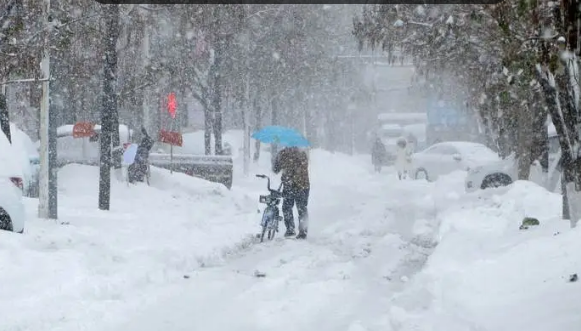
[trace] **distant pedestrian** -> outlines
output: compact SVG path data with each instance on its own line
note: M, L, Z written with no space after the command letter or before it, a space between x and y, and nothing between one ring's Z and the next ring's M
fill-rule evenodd
M376 172L381 172L382 167L385 161L385 159L387 155L386 147L385 146L379 137L377 137L372 147L372 163Z
M153 146L154 141L147 133L147 132L143 126L141 130L142 136L142 140L137 149L135 159L133 164L128 167L128 177L130 183L139 182L143 182L147 175L149 162L148 160L150 151Z
M397 149L395 167L398 174L399 180L406 179L408 175L411 168L411 161L412 163L411 156L412 152L406 139L402 137L397 140Z

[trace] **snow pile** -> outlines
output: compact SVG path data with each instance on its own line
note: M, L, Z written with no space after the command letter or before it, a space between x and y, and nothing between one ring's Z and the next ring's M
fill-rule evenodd
M111 211L97 210L98 167L68 165L59 171L59 218L58 222L36 219L37 199L25 199L29 218L25 236L0 231L0 283L11 285L0 288L0 310L4 311L1 330L51 330L56 323L72 330L99 319L111 309L136 308L127 302L142 304L156 297L146 297L147 289L183 279L183 275L201 267L219 263L232 249L250 244L257 229L253 199L242 193L230 192L221 185L176 173L170 175L168 171L152 168L151 187L146 184L131 185L112 179Z
M578 329L581 322L577 304L581 283L569 281L570 275L581 272L581 233L579 229L570 230L568 221L560 220L560 196L549 192L531 182L519 181L509 187L482 191L462 196L455 204L443 206L437 216L436 224L441 222L437 236L439 244L428 260L426 267L414 280L410 287L394 298L391 310L391 323L399 330L433 330L464 331L489 330L524 330L533 331L560 330L565 331ZM540 221L540 225L524 230L519 229L524 217L534 217Z

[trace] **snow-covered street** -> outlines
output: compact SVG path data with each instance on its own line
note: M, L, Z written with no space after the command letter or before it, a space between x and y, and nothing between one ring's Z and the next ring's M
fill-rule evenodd
M581 331L581 225L581 82L581 1L506 1L495 4L368 3L356 4L232 4L113 1L1 0L0 11L0 331ZM289 206L294 212L294 229L289 221ZM307 231L298 216L307 218Z
M464 331L525 329L539 331L560 322L558 330L573 331L581 322L573 305L579 284L567 280L579 265L579 231L568 229L568 223L558 219L559 196L528 182L518 182L510 187L466 194L463 188L464 172L453 173L434 182L397 180L391 167L380 174L372 173L367 156L353 157L316 150L311 155L312 194L310 204L311 220L309 238L305 241L278 238L260 245L252 235L258 231L257 197L264 191L265 182L253 176L244 177L237 168L238 179L232 191L205 181L156 169L150 186L129 187L115 180L112 212L96 211L96 167L69 166L60 171L62 210L59 223L35 219L24 236L2 233L3 284L0 303L3 314L1 330L185 330L200 329L223 330L442 330ZM517 229L523 216L537 216L542 226L524 231ZM267 172L266 164L253 165L253 173ZM37 206L30 200L31 219ZM514 314L527 315L526 319L513 319Z
M327 153L315 154L312 167L311 234L307 242L283 239L260 245L254 245L240 252L219 266L192 271L189 279L173 284L152 306L147 306L137 315L127 316L127 323L119 326L118 330L190 330L194 328L217 330L270 330L274 329L295 330L355 330L362 325L366 327L380 326L391 295L401 287L402 280L420 268L429 249L410 244L416 220L433 218L434 205L426 202L423 196L411 183L397 183L394 174L383 176L371 173L365 159L349 164ZM334 164L338 166L330 168L325 164ZM265 277L256 277L257 272Z

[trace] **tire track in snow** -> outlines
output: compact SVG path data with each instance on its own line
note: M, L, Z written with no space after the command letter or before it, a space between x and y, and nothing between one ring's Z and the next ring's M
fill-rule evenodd
M383 330L389 325L388 310L392 296L404 287L407 279L421 269L435 245L432 236L438 224L428 224L436 218L435 202L426 197L431 185L417 182L376 181L376 177L369 176L361 186L347 190L329 185L323 190L313 193L311 232L308 241L300 241L280 239L258 245L254 241L227 252L226 258L209 264L210 268L195 271L185 285L180 283L160 297L160 304L145 310L145 314L136 316L120 329L158 330L170 326L172 330L202 329L223 330L239 329L266 330L278 329L287 330ZM256 269L265 274L263 278L253 277ZM215 311L225 318L214 318ZM382 198L381 193L386 193L387 199Z

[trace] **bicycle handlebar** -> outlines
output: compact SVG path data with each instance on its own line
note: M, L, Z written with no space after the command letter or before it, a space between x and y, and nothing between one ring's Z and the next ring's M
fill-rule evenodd
M270 177L266 175L262 174L256 174L256 177L261 178L266 178L267 180L267 188L269 192L275 192L280 193L280 191L282 187L282 182L281 184L278 189L279 190L275 190L271 189L270 182Z

